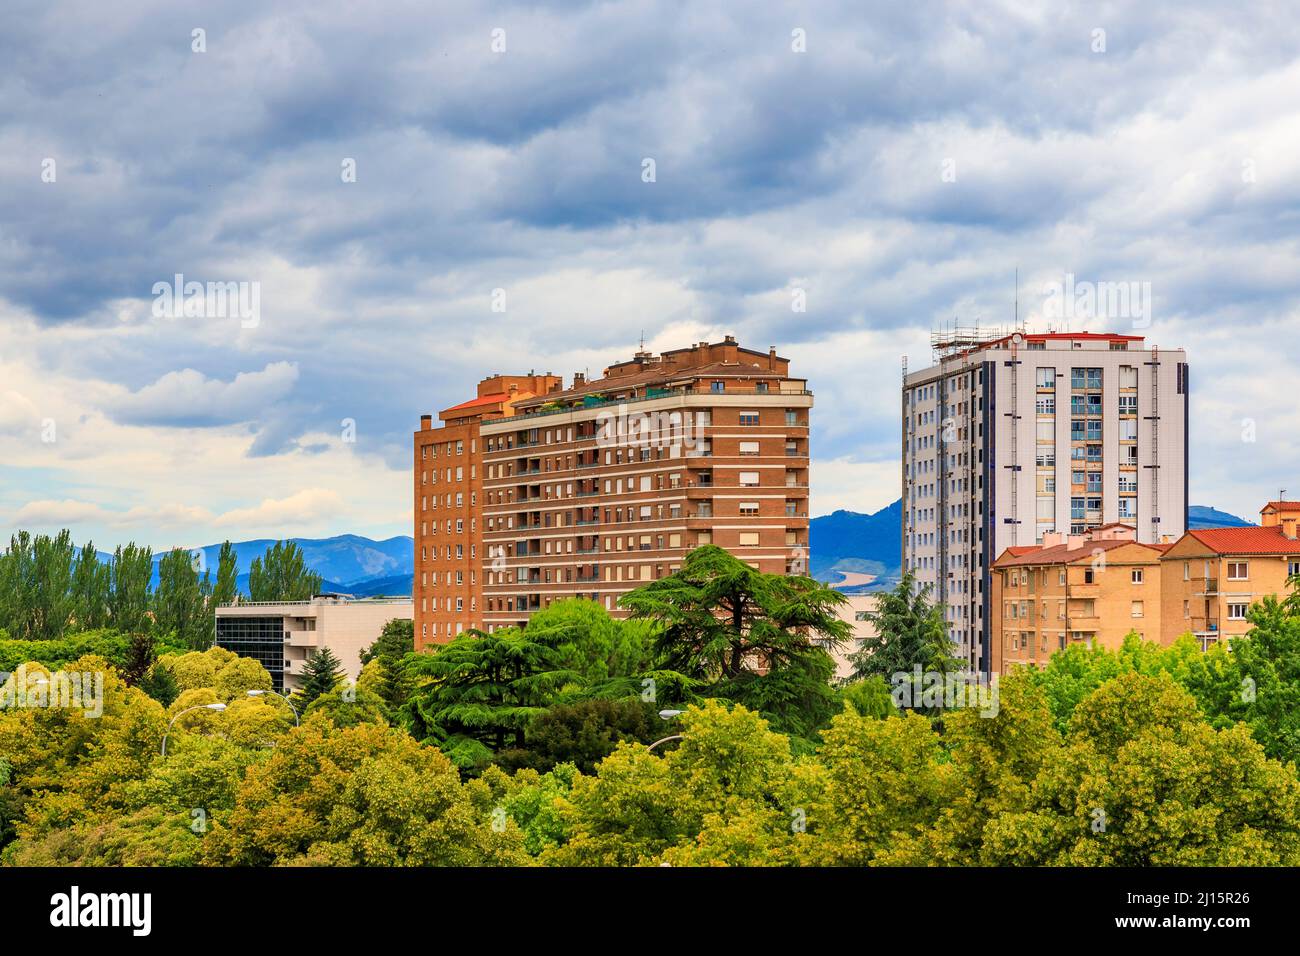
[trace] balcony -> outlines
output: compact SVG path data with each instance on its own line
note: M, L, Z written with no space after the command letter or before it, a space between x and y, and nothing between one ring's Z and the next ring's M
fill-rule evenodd
M1212 616L1191 617L1191 631L1195 634L1217 634L1219 629L1219 620L1217 614Z
M1213 578L1203 578L1201 581L1201 590L1196 592L1196 596L1215 596L1219 594L1219 580L1215 577Z

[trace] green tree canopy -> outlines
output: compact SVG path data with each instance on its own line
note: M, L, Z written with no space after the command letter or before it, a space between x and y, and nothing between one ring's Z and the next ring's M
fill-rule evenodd
M253 559L250 568L248 583L249 594L252 601L280 602L308 600L320 591L322 580L320 575L307 569L303 553L294 542L278 541L266 551L263 557Z
M866 613L867 620L874 626L874 634L864 639L860 650L851 656L854 680L879 675L890 681L900 680L902 675L912 675L918 665L923 672L948 673L959 669L960 663L955 657L941 608L930 601L931 586L920 586L910 569L893 590L876 595L876 609Z
M161 558L158 565L159 583L153 597L153 605L155 626L160 632L174 635L177 643L203 651L211 644L205 593L205 586L208 579L207 572L200 580L192 553L182 549L173 549Z
M701 684L700 695L732 699L762 713L780 729L802 737L811 736L840 706L829 684L835 666L828 650L839 648L851 635L851 627L835 611L848 600L840 593L808 577L761 573L719 547L708 545L689 553L679 571L628 593L619 601L637 617L653 620L659 627L655 648L661 669L680 673Z
M431 651L410 656L405 667L416 685L406 706L407 721L418 738L435 740L455 763L465 768L483 765L510 741L517 747L525 746L525 729L531 720L543 713L561 687L580 680L576 672L562 668L562 656L551 633L538 639L530 629L505 628L489 633L471 629Z

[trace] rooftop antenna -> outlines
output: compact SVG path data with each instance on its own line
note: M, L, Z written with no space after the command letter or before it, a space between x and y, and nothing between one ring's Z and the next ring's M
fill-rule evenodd
M1019 290L1018 275L1018 265L1015 270L1015 286L1014 309L1014 316L1017 329L1019 329L1018 304L1018 294Z

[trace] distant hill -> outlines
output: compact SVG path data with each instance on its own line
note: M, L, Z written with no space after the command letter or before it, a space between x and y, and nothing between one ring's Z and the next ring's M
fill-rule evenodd
M812 519L810 523L810 576L837 585L845 580L839 572L856 572L875 575L876 579L868 585L844 586L846 593L890 587L901 574L901 498L872 515L842 510Z
M901 572L901 499L873 514L864 514L843 510L812 519L810 523L811 576L831 584L840 584L845 580L840 572L858 572L876 575L876 580L867 585L845 585L842 589L849 593L876 590L895 584ZM1251 522L1209 506L1193 505L1189 507L1189 529L1250 526Z
M341 535L320 539L288 538L302 550L308 568L323 576L322 590L362 594L411 595L414 566L413 539L408 536L398 536L378 541L354 534ZM256 539L233 543L238 565L237 585L242 594L247 594L248 573L253 559L261 557L276 543L275 539ZM221 545L217 543L201 547L206 568L215 576ZM153 561L152 587L158 584L158 564L163 554L155 553ZM107 563L112 557L110 553L96 552L101 561Z
M810 520L810 575L819 580L838 585L849 594L891 587L901 574L901 498L872 515L842 510ZM321 539L289 538L303 550L308 567L323 577L322 589L364 596L403 596L412 594L414 566L413 539L405 535L377 541L351 533ZM1189 506L1190 529L1249 526L1253 523L1209 506ZM276 543L274 539L257 539L234 543L239 569L237 584L242 593L247 594L248 571L252 561ZM207 566L215 575L220 543L202 547ZM867 584L848 584L842 573L874 575L875 580ZM155 555L153 585L157 586L157 563L161 555ZM99 553L102 561L111 560L111 554Z
M1228 513L1216 509L1210 506L1192 505L1188 509L1188 518L1189 530L1218 527L1245 527L1252 526L1253 522L1247 521Z

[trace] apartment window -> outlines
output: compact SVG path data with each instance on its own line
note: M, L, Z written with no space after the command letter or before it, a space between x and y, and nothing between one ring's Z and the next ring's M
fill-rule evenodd
M1248 576L1248 562L1228 562L1228 580L1247 580Z
M1055 388L1056 368L1050 368L1038 367L1037 370L1037 387L1042 388Z
M741 441L739 451L741 456L759 456L759 441Z
M743 502L739 504L739 512L741 516L756 517L759 513L759 506L757 502Z
M739 485L742 487L757 487L759 484L759 472L739 472Z
M796 410L788 409L785 412L785 426L795 426L799 424Z
M1133 601L1131 604L1131 618L1141 618L1144 616L1143 605L1143 601Z
M1137 585L1142 584L1144 579L1144 573L1143 569L1131 569L1131 583Z
M1296 560L1290 560L1288 563L1288 577L1292 577L1300 575L1300 561Z
M756 411L741 411L739 414L739 424L743 426L755 426L759 425L759 413Z
M1183 600L1183 616L1185 620L1190 618L1190 600Z
M741 532L739 535L739 544L742 546L757 546L759 543L759 536L758 532Z
M1248 603L1228 603L1228 619L1236 621L1246 620L1249 607Z

